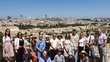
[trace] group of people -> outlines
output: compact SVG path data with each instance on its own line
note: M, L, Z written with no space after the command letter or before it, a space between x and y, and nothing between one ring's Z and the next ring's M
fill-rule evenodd
M90 58L95 62L95 58L94 45L94 41L95 37L92 35L90 30L88 30L87 29L86 34L85 36L83 32L77 33L77 32L74 28L72 32L73 33L70 33L68 32L63 35L60 33L61 34L53 33L52 37L48 34L45 35L45 37L41 34L40 34L36 37L32 35L28 35L25 37L22 36L24 35L20 32L18 32L16 38L15 38L13 42L13 40L10 33L10 29L6 29L5 32L4 36L3 37L3 56L7 62L11 62L12 57L15 57L16 62L30 62L31 59L32 61L33 62L89 62L90 60ZM102 62L106 62L107 61L106 57L105 48L107 41L107 36L103 33L101 29L96 30L98 31L97 43L99 51L100 58Z

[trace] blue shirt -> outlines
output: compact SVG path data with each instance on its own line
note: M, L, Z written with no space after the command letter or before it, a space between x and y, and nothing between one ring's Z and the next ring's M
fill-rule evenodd
M50 57L45 58L45 59L42 57L40 57L39 62L52 62L50 58Z
M45 48L46 46L46 44L44 40L38 40L36 43L36 48L40 48L42 52Z

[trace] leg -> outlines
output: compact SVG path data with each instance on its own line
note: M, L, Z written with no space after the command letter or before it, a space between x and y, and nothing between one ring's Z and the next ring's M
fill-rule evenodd
M25 62L30 62L30 56L31 55L27 54L25 56Z
M90 49L91 55L91 59L92 57L93 62L95 62L95 55L94 50L94 46L91 46Z
M107 58L106 54L105 50L106 52L105 47L100 48L102 49L102 53L103 57L102 55L103 61L103 62L107 62Z
M77 57L78 51L77 50L73 50L76 52L74 54L75 58L75 62L77 62Z
M100 57L100 61L102 62L102 51L101 46L98 46L99 53Z

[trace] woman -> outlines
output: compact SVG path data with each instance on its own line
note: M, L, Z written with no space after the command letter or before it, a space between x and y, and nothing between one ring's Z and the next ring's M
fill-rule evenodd
M31 53L32 62L37 62L36 49L36 41L37 37L33 36L32 36L30 40L30 50L31 48L30 55Z
M18 32L17 37L15 40L15 50L17 54L17 58L16 62L23 62L23 59L24 51L25 51L27 55L28 53L25 47L26 47L25 42L22 36L22 33L20 32Z
M84 50L85 50L86 40L82 32L79 34L79 38L78 47L78 60L80 55L79 55L83 49Z
M52 62L50 58L47 54L47 51L44 50L42 53L42 56L40 57L39 62Z
M30 37L31 36L27 35L25 40L26 42L26 49L28 53L29 54L25 54L25 62L30 62L31 55L30 54Z
M49 37L49 35L46 35L46 46L45 51L46 49L48 56L49 54L49 50L51 45Z
M65 41L63 43L64 51L64 55L67 60L68 54L69 52L73 52L71 51L71 47L70 34L68 33L66 33L65 37Z
M46 46L46 44L44 40L43 41L43 36L41 35L39 35L39 38L37 42L36 43L36 49L37 49L36 53L38 57L38 60L41 56L41 54L44 50Z
M6 29L5 32L5 36L3 36L3 58L4 56L7 62L11 62L11 58L14 56L14 52L12 43L12 39L10 33L10 29Z

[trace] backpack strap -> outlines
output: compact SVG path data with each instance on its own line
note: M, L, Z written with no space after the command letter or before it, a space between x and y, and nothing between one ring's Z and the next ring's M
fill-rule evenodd
M89 43L91 42L91 36L90 34Z

